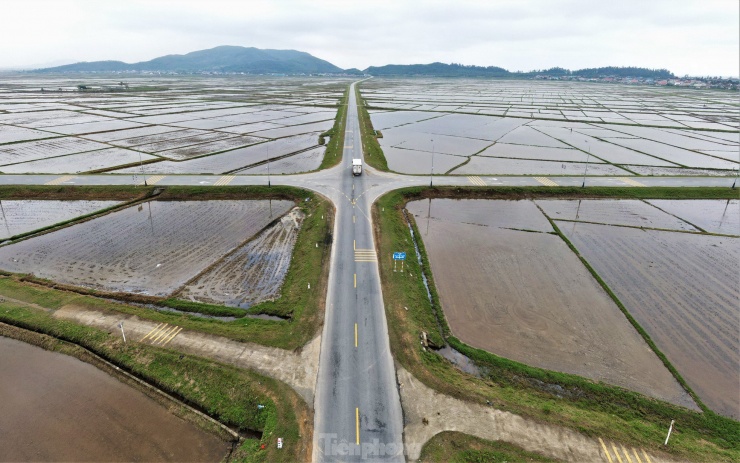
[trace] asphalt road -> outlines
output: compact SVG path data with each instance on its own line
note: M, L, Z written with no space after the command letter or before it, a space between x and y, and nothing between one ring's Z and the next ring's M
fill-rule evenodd
M430 184L430 176L411 176L380 172L366 166L362 176L352 176L351 158L363 158L355 97L354 85L350 92L343 160L339 166L312 174L271 176L270 183L311 189L331 199L336 207L336 215L325 320L323 331L315 404L313 461L403 461L402 446L403 418L390 348L372 228L370 206L383 193L402 187ZM158 175L138 176L114 174L90 175L0 175L0 185L127 185L143 183L145 177L148 185L268 185L267 176L225 175ZM526 176L435 176L432 181L437 186L581 186L584 177ZM648 186L701 186L730 187L735 179L724 177L586 177L586 186L624 186L637 188Z
M402 448L402 414L389 342L371 223L370 202L366 193L373 183L369 175L353 176L351 169L352 158L363 158L354 92L352 87L350 94L343 160L340 167L332 170L333 184L340 196L336 202L337 210L327 304L317 384L314 436L314 461L403 461Z

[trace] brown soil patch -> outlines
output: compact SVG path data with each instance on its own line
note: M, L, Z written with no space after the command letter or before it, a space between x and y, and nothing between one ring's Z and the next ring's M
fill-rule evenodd
M575 374L631 389L644 394L695 409L699 409L576 256L558 236L548 233L513 230L508 228L536 229L531 216L524 221L517 219L514 213L510 219L496 219L506 228L484 225L485 221L476 221L475 203L490 209L490 201L469 201L456 206L454 221L461 220L460 211L466 208L470 216L466 223L447 222L444 209L439 208L428 226L420 223L421 232L429 257L441 303L452 332L465 343L507 358L541 368ZM426 216L427 201L408 203L408 209L417 216ZM502 202L502 212L508 211L512 204L528 207L533 206L530 201Z
M12 399L4 401L0 421L3 437L0 441L0 453L4 459L15 461L217 461L226 455L230 445L171 414L149 397L105 374L94 367L69 356L47 351L12 339L0 337L0 390L13 391Z
M740 347L738 336L738 302L740 295L737 284L740 271L740 239L736 238L649 230L641 230L590 224L565 224L561 229L573 244L605 281L634 318L638 321L691 387L708 406L718 413L737 419L740 415L740 400L738 396L738 354Z

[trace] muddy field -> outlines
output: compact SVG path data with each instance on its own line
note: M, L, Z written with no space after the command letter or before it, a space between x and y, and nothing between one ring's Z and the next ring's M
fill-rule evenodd
M692 89L636 88L623 85L597 85L586 83L503 81L479 79L396 79L380 78L362 83L361 91L369 106L374 127L384 133L379 140L391 169L403 173L430 173L432 152L443 155L446 164L438 170L435 156L435 172L457 174L519 174L572 175L584 172L586 157L596 164L606 164L588 172L594 175L731 175L738 167L739 133L737 127L740 115L727 93L719 91L696 92Z
M274 225L265 230L245 245L241 247L185 287L178 297L195 301L222 304L235 307L248 308L253 305L277 297L289 267L293 250L304 216L300 209L295 208Z
M209 167L215 173L223 173L236 168L247 168L257 163L248 159L239 161L237 166L227 168L237 158L242 158L240 150L259 143L273 142L276 154L283 146L291 149L290 154L317 147L319 134L332 127L340 98L350 81L344 79L259 77L248 76L216 78L173 77L154 79L130 76L130 85L135 86L137 81L152 89L145 92L76 92L77 81L47 76L5 77L0 82L6 90L0 96L0 172L25 173L78 173L101 169L112 171L132 164L131 153L142 152L142 161L154 161L147 170L156 173L200 172L203 168L199 156L211 156ZM303 172L313 169L313 160L297 157L292 161L291 170ZM90 86L118 86L118 82L96 77ZM94 151L101 153L110 150L109 156L80 155ZM41 87L56 89L42 92Z
M740 272L740 242L738 238L608 226L593 224L560 222L562 231L605 281L703 401L713 410L736 419L740 418L740 401L737 394L738 388L740 343L738 339L738 276Z
M220 461L228 453L230 445L171 414L164 408L142 393L127 386L90 365L68 356L52 352L8 338L0 337L0 389L4 396L2 412L0 416L0 458L4 461Z
M26 200L2 200L0 204L1 209L0 220L0 239L5 239L19 234L25 233L68 220L119 204L117 201L86 201Z
M443 200L409 202L407 208L414 215L429 256L441 302L452 332L464 342L504 357L542 368L571 373L631 389L653 397L694 408L693 402L563 240L554 234L546 218L532 201Z
M44 235L0 248L0 268L10 272L32 273L36 276L67 284L108 291L164 296L171 294L205 269L242 244L276 218L288 211L294 204L289 201L152 201L116 212Z

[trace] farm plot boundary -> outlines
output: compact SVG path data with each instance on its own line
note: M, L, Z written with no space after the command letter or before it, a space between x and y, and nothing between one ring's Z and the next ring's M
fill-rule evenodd
M607 435L616 440L660 452L667 451L660 445L665 437L665 425L674 419L682 424L681 440L674 441L669 451L673 456L700 461L732 461L740 456L740 423L707 410L702 413L694 412L623 389L598 383L579 377L531 367L467 346L451 335L441 311L423 240L418 245L422 260L421 266L413 258L406 261L408 274L393 273L392 262L380 261L380 268L392 350L397 361L428 386L440 392L478 403L484 403L528 417L573 428L589 436ZM622 188L555 188L556 191L531 188L474 188L409 188L392 192L380 198L373 208L378 255L390 255L393 251L406 250L410 256L414 255L413 241L403 211L406 201L427 198L464 198L519 199L550 197L569 198L649 198L654 197L680 199L705 198L735 198L736 192L730 189L654 188L632 191ZM432 350L447 344L469 357L482 372L482 378L463 373ZM430 304L421 276L423 270L426 275L434 304ZM420 346L419 337L426 338L429 347ZM419 237L419 230L412 221L413 232Z
M288 271L277 299L256 304L247 311L218 305L197 303L176 299L156 298L126 293L108 293L61 284L24 275L3 273L6 277L0 279L0 294L33 303L39 298L53 305L74 302L98 310L133 314L145 319L175 324L185 328L218 335L241 341L255 342L264 345L289 349L299 348L315 337L322 323L327 287L334 215L334 208L328 200L312 192L288 187L261 187L173 187L162 191L157 200L269 199L277 199L299 201L306 218L299 232ZM281 317L280 321L248 317L259 314ZM157 311L145 305L153 304L176 311ZM202 314L229 318L223 319L203 317ZM63 193L51 191L50 195L58 197ZM312 290L306 292L308 282Z

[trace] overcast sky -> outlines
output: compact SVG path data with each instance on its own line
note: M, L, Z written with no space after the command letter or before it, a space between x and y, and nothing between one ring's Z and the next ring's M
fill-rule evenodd
M34 66L109 59L130 62L147 60L166 54L180 54L221 45L234 45L303 50L343 68L365 68L372 65L427 63L435 61L500 66L513 71L562 67L573 69L613 65L666 68L679 75L740 75L740 2L736 0L486 0L409 1L405 0L333 1L274 0L270 1L184 0L3 0L0 4L0 68Z

